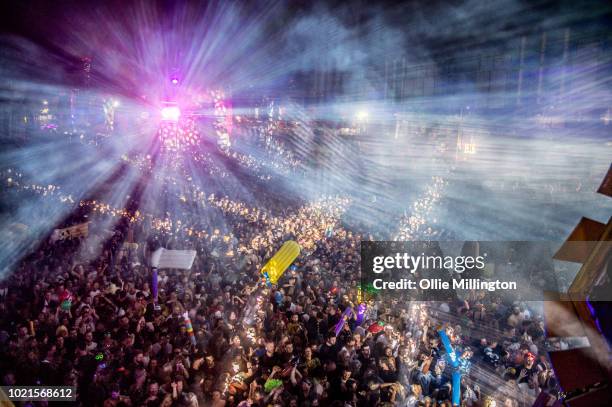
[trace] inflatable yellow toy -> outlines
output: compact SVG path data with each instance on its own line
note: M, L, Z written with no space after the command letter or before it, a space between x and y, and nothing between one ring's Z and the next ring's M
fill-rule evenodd
M278 252L265 264L261 270L261 273L267 282L275 284L285 271L300 254L300 247L298 243L294 241L287 241L282 246Z

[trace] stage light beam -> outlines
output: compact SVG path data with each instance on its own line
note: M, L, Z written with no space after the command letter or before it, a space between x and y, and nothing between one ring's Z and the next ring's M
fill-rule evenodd
M170 121L177 122L181 116L181 112L178 106L166 106L168 107L163 107L161 110L161 116L163 121Z

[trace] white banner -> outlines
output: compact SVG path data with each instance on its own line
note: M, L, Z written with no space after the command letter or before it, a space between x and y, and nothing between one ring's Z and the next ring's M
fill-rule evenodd
M55 229L51 237L52 242L71 238L88 237L88 227L90 222L86 222L84 223L61 229Z
M156 268L161 268L189 269L191 268L196 255L196 250L171 250L160 248L153 253L151 257L151 265Z

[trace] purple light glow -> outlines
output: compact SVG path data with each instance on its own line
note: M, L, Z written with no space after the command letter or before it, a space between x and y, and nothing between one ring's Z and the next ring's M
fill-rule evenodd
M179 82L178 78L173 78L172 77L171 82L173 85L177 85Z
M161 116L163 121L172 121L177 122L179 119L181 114L180 110L178 106L166 106L168 107L163 107L161 110Z

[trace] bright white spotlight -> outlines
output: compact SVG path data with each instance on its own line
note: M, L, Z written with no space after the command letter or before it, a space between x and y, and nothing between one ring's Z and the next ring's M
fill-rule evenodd
M369 114L367 111L363 110L359 111L358 111L356 115L357 120L362 121L364 121L368 119Z
M181 114L180 110L178 106L166 106L161 109L161 116L163 121L173 121L175 122L179 120Z

